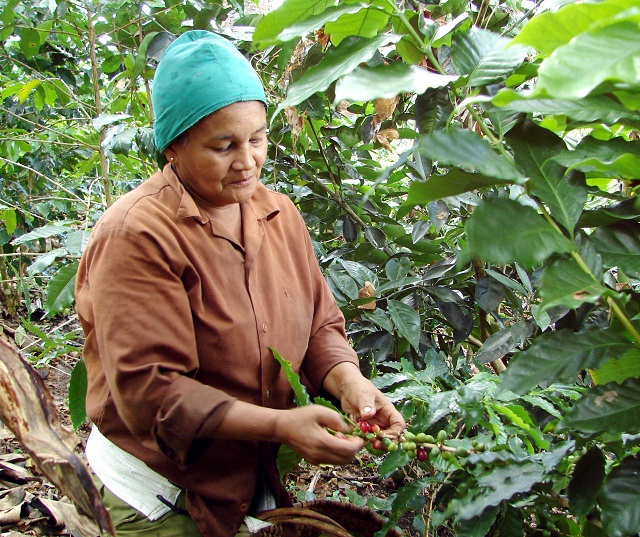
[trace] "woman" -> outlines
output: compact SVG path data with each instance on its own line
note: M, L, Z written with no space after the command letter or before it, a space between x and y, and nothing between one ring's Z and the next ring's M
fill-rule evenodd
M289 445L311 463L347 463L363 445L358 437L341 438L328 433L350 429L338 413L318 405L292 409L292 391L270 349L279 351L306 380L312 392L326 391L337 398L346 412L400 432L405 421L383 394L359 373L357 357L345 338L344 320L321 274L303 220L288 197L266 189L258 180L267 152L266 100L261 82L247 60L225 39L204 31L188 31L168 47L157 69L152 95L156 119L154 130L157 145L170 163L112 206L97 223L81 261L76 284L76 306L86 337L84 353L88 376L87 411L94 425L87 447L87 457L99 480L119 535L232 536L259 510L292 502L278 479L274 456L280 443Z

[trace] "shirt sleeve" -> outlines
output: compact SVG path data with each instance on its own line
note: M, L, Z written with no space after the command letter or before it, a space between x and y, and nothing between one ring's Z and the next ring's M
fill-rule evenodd
M79 275L84 272L82 285L77 290L77 309L88 337L85 352L90 384L95 375L90 366L103 371L107 388L121 419L129 430L145 447L160 451L179 464L184 464L188 457L190 448L204 421L210 427L220 422L232 398L225 392L203 384L193 378L199 367L199 362L189 301L180 274L180 263L166 253L152 237L118 227L94 232L81 263Z
M344 362L351 362L358 365L358 357L348 341L345 330L345 320L326 281L315 256L310 237L303 220L300 215L303 229L302 234L305 239L305 246L308 262L312 276L313 284L314 314L309 342L302 369L306 379L315 393L320 393L326 376L333 367Z

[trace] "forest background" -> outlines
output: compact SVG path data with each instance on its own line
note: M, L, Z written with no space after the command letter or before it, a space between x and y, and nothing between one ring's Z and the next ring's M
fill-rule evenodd
M347 320L348 332L366 373L401 409L412 433L426 435L438 449L419 461L412 449L377 452L380 475L401 481L396 495L374 504L392 525L408 514L420 535L542 535L629 536L640 532L640 202L637 195L640 182L640 4L637 0L571 1L561 0L386 0L358 1L288 0L267 15L250 14L242 3L169 0L37 1L1 0L0 205L0 295L3 318L19 322L11 340L36 367L81 349L82 336L73 321L73 285L79 256L97 219L120 195L134 188L163 163L153 144L150 93L155 67L168 44L185 29L205 29L225 35L247 54L263 80L269 96L270 148L263 179L269 187L289 195L306 219L322 269ZM84 368L80 360L71 375L68 406L75 427L84 422ZM283 472L298 461L286 451L282 453ZM69 319L46 329L51 319Z

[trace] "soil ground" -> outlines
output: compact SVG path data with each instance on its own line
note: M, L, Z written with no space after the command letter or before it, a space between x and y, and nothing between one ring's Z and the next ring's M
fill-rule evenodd
M0 537L55 535L73 537L72 533L64 520L44 508L40 498L55 503L61 501L66 504L66 498L42 475L7 427L0 423ZM382 479L377 471L380 461L363 450L352 464L340 467L327 465L314 466L303 463L289 475L287 485L293 497L300 501L315 499L335 499L375 508L382 516L398 486L392 479ZM67 403L69 375L80 356L78 352L69 352L61 355L46 363L40 365L37 369L54 399L63 424L71 428ZM0 336L15 346L17 324L0 320ZM78 443L77 451L81 454L90 428L86 424L77 429ZM408 537L417 535L411 528L411 520L402 520L400 526ZM66 329L73 329L77 321L66 319ZM20 341L23 348L31 344L27 341Z

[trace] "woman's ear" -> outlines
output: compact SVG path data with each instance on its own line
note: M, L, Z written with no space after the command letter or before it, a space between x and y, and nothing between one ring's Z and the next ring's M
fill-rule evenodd
M173 144L170 145L170 146L165 149L164 154L168 161L173 165L176 161L176 156L177 156L176 152L173 148Z

